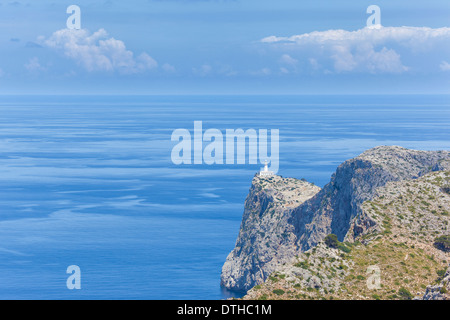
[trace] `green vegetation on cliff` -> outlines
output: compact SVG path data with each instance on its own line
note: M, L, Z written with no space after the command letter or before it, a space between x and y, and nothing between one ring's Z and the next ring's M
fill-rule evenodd
M442 191L442 184L450 172L442 171L428 174L418 179L392 182L377 190L377 195L371 200L363 203L359 223L365 218L376 222L349 242L340 242L334 234L327 235L321 244L297 256L296 260L289 265L280 266L266 282L249 291L245 299L258 299L262 294L267 299L373 299L377 300L422 298L426 292L432 292L429 288L443 280L450 262L450 256L444 248L448 248L450 218L447 213L450 207L450 197ZM450 284L444 281L435 291L434 298L449 298ZM355 231L350 227L350 233Z

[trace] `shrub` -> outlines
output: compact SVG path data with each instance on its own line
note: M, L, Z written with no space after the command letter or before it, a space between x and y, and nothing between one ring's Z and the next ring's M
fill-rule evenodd
M442 235L444 236L437 237L434 242L434 245L436 248L445 252L450 252L450 235Z
M443 270L437 270L436 272L439 278L438 277L438 281L442 280L444 278L446 271L446 269L441 269Z
M334 234L330 234L325 237L325 243L328 247L333 248L338 248L339 242L336 235Z
M269 276L269 279L273 282L277 282L280 280L278 279L277 278L273 276Z
M277 289L273 290L273 293L277 295L282 295L286 292L284 290L280 289Z
M351 252L351 248L346 246L344 243L338 243L338 248L342 251L346 253L350 253Z
M308 269L309 267L309 265L307 261L301 261L299 262L294 265L295 267L299 267L304 269Z
M404 300L410 300L414 297L413 296L406 288L403 287L399 289L398 294L399 294L401 299Z
M351 247L350 249L351 244L347 244L340 242L335 234L330 234L326 236L324 240L326 245L330 248L339 249L344 252L346 253L350 253L351 251Z

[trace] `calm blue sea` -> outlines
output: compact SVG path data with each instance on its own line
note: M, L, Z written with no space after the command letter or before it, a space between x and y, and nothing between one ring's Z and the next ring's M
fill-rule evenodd
M341 162L377 145L398 145L409 148L429 150L450 149L450 96L362 96L127 96L50 96L0 97L0 299L222 299L230 296L219 287L221 266L234 246L240 224L244 201L252 178L261 165L173 165L170 156L174 144L170 140L173 129L184 128L193 131L194 120L203 121L203 129L280 129L280 175L306 179L320 186L324 185ZM68 265L78 265L81 269L81 290L68 290L66 285Z

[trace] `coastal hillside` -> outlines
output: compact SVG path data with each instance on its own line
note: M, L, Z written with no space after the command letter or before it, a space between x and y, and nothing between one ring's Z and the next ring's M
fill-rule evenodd
M419 179L391 182L377 190L375 197L362 203L360 216L354 219L346 237L347 241L341 242L330 234L316 246L298 255L289 263L278 267L263 284L257 285L248 292L244 299L437 299L450 299L450 247L449 243L450 199L447 187L450 180L450 171L441 171L427 174ZM369 227L360 229L357 236L353 238L354 230L362 225ZM363 220L372 222L363 224Z
M450 166L450 156L448 151L417 151L394 146L383 146L368 150L356 158L346 161L338 167L330 182L321 190L303 181L274 177L270 181L255 177L246 201L242 224L235 248L228 257L222 269L221 286L235 290L247 290L253 287L288 284L291 292L296 285L300 293L293 293L288 297L326 297L325 292L331 293L328 297L343 298L354 297L352 292L347 296L340 289L347 284L352 275L359 281L365 276L356 273L367 267L357 257L370 264L375 262L362 257L374 249L399 254L385 261L409 254L406 248L396 246L402 243L406 246L414 232L421 232L412 246L429 245L412 255L419 257L433 256L439 261L437 266L426 264L422 265L428 268L427 275L421 285L430 284L433 273L445 264L446 259L431 243L437 234L446 235L448 223L448 204L444 200L449 195L441 190L436 183L445 183L447 170ZM247 297L276 297L266 290L253 290L248 293ZM341 248L327 246L324 241L328 235L334 235L334 240ZM345 242L345 251L351 250L362 269L355 270L356 261L350 259L347 252L341 252ZM297 185L309 190L301 198L295 194ZM402 194L402 198L393 206L392 194ZM424 193L423 188L427 188L432 198L420 200ZM403 207L400 223L393 212ZM320 290L317 295L307 295L308 290ZM293 276L302 281L293 283ZM360 294L358 298L366 298L367 294ZM427 180L436 178L435 184ZM288 291L280 288L279 293ZM283 293L279 297L287 298ZM284 275L277 279L277 274ZM399 232L403 227L405 232ZM378 251L375 256L382 254Z

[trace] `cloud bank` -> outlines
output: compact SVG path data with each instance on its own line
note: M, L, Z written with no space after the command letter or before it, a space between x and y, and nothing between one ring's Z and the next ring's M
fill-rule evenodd
M55 32L48 38L40 37L39 42L42 46L62 52L65 56L73 60L79 65L89 72L101 71L112 72L116 71L122 74L131 74L142 73L157 67L158 63L150 56L145 52L136 57L133 52L127 49L124 42L108 36L108 34L103 28L91 34L88 30L84 29L79 30L63 29Z
M365 28L354 31L338 30L318 31L285 37L271 36L261 39L260 43L271 46L276 49L289 52L291 59L310 61L309 67L316 70L322 68L323 71L339 73L350 72L387 73L402 73L410 70L410 66L404 64L402 60L403 56L415 57L419 65L420 58L438 49L445 55L450 53L450 28L408 27L381 27L377 28ZM285 52L282 57L288 56ZM446 68L441 65L441 70ZM438 70L439 65L435 65Z

